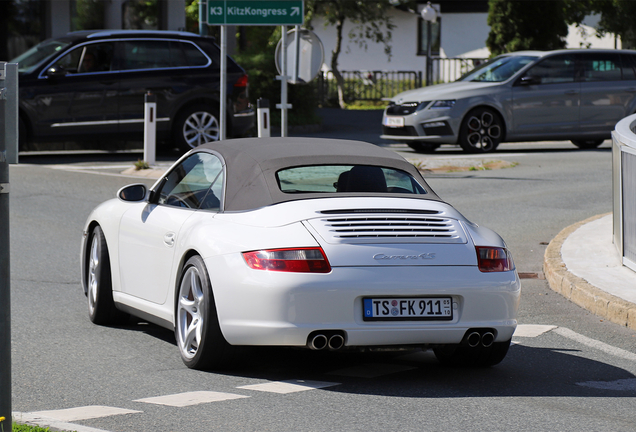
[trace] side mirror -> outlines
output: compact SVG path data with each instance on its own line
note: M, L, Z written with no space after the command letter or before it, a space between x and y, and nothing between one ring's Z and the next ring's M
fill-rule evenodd
M61 77L66 76L67 72L62 66L55 66L51 67L47 70L46 75L51 78L57 78Z
M124 187L118 191L117 195L120 200L127 202L138 202L146 200L147 191L147 187L143 184L133 184Z
M532 76L522 76L519 81L519 85L525 86L530 85L536 85L541 83L541 81L540 77Z

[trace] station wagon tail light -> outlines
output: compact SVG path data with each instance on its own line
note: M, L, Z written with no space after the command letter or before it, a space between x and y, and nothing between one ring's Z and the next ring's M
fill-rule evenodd
M502 272L514 270L515 266L510 252L506 248L490 247L476 247L476 249L478 260L478 267L481 272Z
M248 83L248 75L245 74L239 78L234 85L234 87L247 87Z
M244 252L243 256L248 266L253 269L260 270L303 273L330 273L331 267L321 247L314 248L284 249L261 250L248 252Z

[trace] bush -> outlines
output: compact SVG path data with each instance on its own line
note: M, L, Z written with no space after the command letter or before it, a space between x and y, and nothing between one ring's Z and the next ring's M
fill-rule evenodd
M281 82L275 78L278 74L275 63L275 55L276 45L280 37L280 27L242 27L240 39L247 39L246 46L242 48L240 52L232 57L246 70L249 77L249 98L254 105L259 98L269 99L270 105L270 110L273 122L280 121L280 112L274 107L280 102ZM318 124L320 120L315 111L318 105L318 101L314 82L303 85L288 85L288 102L294 107L288 111L288 119L289 125L297 125Z

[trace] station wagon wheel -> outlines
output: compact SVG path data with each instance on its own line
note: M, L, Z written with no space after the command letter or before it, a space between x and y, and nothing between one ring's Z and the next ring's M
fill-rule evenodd
M600 139L598 140L572 140L572 143L581 149L592 149L596 148L601 145L604 141L605 140Z
M189 368L202 370L227 366L231 360L233 352L232 348L226 341L221 332L209 278L204 262L199 256L193 256L187 261L182 270L176 304L176 312L175 335L183 362Z
M208 142L218 141L220 137L220 129L219 118L217 111L206 105L195 105L188 108L180 114L176 119L173 132L175 143L182 151L188 151Z
M431 143L419 141L409 141L411 142L407 142L407 145L414 150L419 153L433 153L436 149L440 147L440 144Z
M102 325L115 324L127 319L128 315L116 309L112 295L112 285L110 261L107 245L103 232L99 226L96 226L92 232L90 246L87 259L87 294L88 301L89 317L93 323Z
M503 138L503 122L497 113L488 108L477 108L468 113L462 122L459 137L459 143L463 150L470 153L485 153L494 151L497 147Z

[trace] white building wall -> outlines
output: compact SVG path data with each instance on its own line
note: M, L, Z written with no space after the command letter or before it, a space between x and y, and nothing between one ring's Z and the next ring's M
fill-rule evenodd
M456 57L469 52L481 49L486 46L486 42L490 29L487 23L488 13L455 13L451 14L444 14L441 18L441 45L444 57Z
M345 26L343 32L343 43L342 50L338 59L339 70L420 70L424 68L424 60L417 56L417 15L395 10L389 13L396 27L392 32L392 54L390 61L384 51L384 45L369 42L366 50L350 40L348 34L355 27L349 20L345 21ZM336 45L336 38L335 27L324 27L324 20L318 17L312 21L313 30L322 41L325 52L325 68L330 70L332 51Z
M47 36L54 38L62 36L69 32L71 27L70 18L70 0L58 0L50 3L51 10L50 21L50 35Z
M185 28L186 17L185 12L185 0L171 0L167 2L167 17L166 30L184 30Z
M343 47L338 62L339 70L408 70L423 71L425 67L425 56L417 56L418 15L397 10L393 10L389 13L396 27L392 32L392 54L390 61L384 51L384 45L369 42L366 50L351 41L348 34L355 27L350 21L346 21L343 33ZM487 23L487 13L449 13L441 15L441 57L488 58L490 54L485 45L490 29ZM594 27L598 21L597 17L591 16L586 19L581 27L570 26L570 32L566 40L567 48L589 47L594 48L615 48L614 35L608 35L603 38L596 37ZM324 21L318 17L312 21L313 30L323 42L325 53L325 63L323 69L330 70L331 53L335 46L336 40L335 27L324 27ZM620 39L616 46L621 49Z

